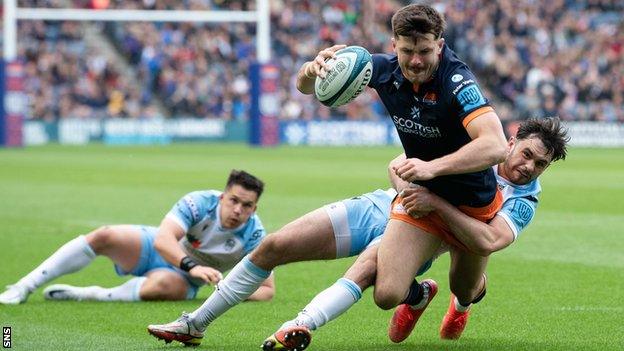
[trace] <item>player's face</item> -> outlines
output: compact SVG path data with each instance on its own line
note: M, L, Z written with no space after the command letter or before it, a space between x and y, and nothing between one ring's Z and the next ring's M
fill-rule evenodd
M532 181L541 175L551 163L553 154L549 154L542 141L536 137L530 137L519 140L512 137L509 142L510 153L499 171L500 175L504 177L513 183L520 185L526 184Z
M439 63L439 55L443 47L444 39L441 38L436 40L433 34L429 33L424 36L416 39L409 37L399 35L398 38L392 38L392 42L394 50L397 55L400 68L406 79L412 83L421 84L430 79L437 68Z
M246 222L249 218L256 210L258 197L256 192L246 189L239 185L235 184L225 190L220 199L220 218L222 226L227 229L232 229L237 227Z

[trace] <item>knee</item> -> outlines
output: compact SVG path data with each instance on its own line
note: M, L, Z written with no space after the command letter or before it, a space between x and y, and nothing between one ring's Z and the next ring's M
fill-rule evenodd
M115 230L110 226L102 226L93 231L89 233L86 237L88 243L96 254L100 254L100 253L113 245L114 238L115 234Z
M266 270L271 270L281 263L280 261L280 257L285 256L286 250L282 241L277 234L273 234L266 237L256 249L250 254L250 260L256 265Z
M186 298L186 286L173 282L165 277L159 277L151 277L145 281L140 291L140 296L142 300L183 300Z
M393 308L400 304L400 303L404 298L404 296L400 294L394 289L387 287L382 286L378 287L376 285L374 293L374 301L378 307L384 310L388 310Z

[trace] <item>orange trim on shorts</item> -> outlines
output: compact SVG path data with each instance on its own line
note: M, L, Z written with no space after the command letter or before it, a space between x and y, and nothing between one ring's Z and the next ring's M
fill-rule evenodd
M464 118L462 123L464 127L465 128L466 128L468 124L478 117L488 112L492 112L495 110L490 106L484 106L472 112L467 116Z
M447 224L443 221L441 217L434 212L424 217L418 218L414 218L405 212L401 204L402 198L397 195L391 206L390 218L402 221L419 228L428 233L439 237L448 244L461 248L466 249L466 246L457 239L451 231ZM466 206L458 206L459 210L469 216L483 222L487 222L493 218L502 207L503 201L502 193L497 189L494 199L491 203L485 206L477 208Z

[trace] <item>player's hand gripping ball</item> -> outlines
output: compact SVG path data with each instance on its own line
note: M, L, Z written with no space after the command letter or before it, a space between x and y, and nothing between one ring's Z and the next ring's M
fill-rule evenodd
M321 103L329 107L337 107L345 104L351 101L359 95L367 85L371 78L373 70L372 63L372 56L365 48L358 46L350 46L336 52L336 58L331 58L326 61L331 68L327 73L325 78L317 77L315 83L315 96Z

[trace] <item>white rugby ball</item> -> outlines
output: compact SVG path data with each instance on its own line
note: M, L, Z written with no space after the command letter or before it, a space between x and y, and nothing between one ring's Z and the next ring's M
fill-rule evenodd
M336 58L331 58L326 61L330 68L324 79L317 77L315 81L315 97L323 104L330 107L337 107L345 104L351 101L356 97L364 90L371 78L373 70L372 63L372 56L365 48L358 46L350 46L336 52Z

